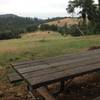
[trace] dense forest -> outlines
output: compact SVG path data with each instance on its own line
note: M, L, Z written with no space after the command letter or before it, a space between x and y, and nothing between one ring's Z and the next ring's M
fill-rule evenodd
M33 31L37 30L39 24L43 23L43 20L36 18L29 18L25 17L27 18L16 16L18 15L9 14L5 14L7 15L0 15L0 39L4 39L19 38L20 37L20 33L30 32Z

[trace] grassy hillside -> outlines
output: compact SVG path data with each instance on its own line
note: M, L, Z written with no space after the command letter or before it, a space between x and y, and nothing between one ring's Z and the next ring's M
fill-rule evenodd
M46 24L53 25L64 26L65 24L70 25L78 24L79 22L80 21L76 18L63 18L65 19L61 19L54 21L49 22Z
M100 45L100 37L99 35L97 36L78 37L64 37L57 33L51 32L34 32L36 33L32 33L24 35L23 35L21 39L4 40L1 40L0 43L0 64L1 66L5 66L9 64L8 63L17 61L21 61L25 60L41 58L52 56L60 55L63 54L72 53L76 53L81 51L85 51L90 47L96 45Z

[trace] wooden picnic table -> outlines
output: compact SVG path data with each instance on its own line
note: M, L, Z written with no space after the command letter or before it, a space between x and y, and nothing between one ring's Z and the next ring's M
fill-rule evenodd
M29 61L23 62L12 64L11 64L13 68L21 77L28 85L28 89L31 90L37 89L45 98L47 100L54 100L54 99L49 93L45 87L49 85L57 82L61 82L61 90L64 86L64 84L66 80L73 78L77 76L93 72L98 71L100 71L100 49L96 49L98 50L89 51L81 53L76 54L72 54L60 56L54 57L52 59L52 57L44 59Z

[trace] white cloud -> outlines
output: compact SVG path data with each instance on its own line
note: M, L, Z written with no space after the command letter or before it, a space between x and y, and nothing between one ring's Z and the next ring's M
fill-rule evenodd
M19 14L23 16L33 16L31 17L37 16L41 16L39 17L45 16L43 17L47 16L45 17L54 16L52 15L56 16L56 13L58 17L59 15L57 14L60 14L61 17L61 15L64 16L65 14L65 10L67 5L66 1L67 3L67 0L0 0L0 14L5 13L12 13ZM43 14L45 15L42 15Z
M18 14L24 16L28 16L35 17L33 16L40 17L48 17L52 16L50 17L55 16L66 16L66 10L65 10L67 6L69 0L0 0L0 14L5 13L11 13Z

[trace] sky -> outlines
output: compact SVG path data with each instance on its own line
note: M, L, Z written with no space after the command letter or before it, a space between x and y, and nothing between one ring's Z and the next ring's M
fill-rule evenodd
M66 8L68 4L68 1L70 0L0 0L0 14L16 14L20 16L29 17L33 17L44 18L59 17L63 17L68 16L67 11L66 13ZM96 2L98 1L96 0L95 0Z

